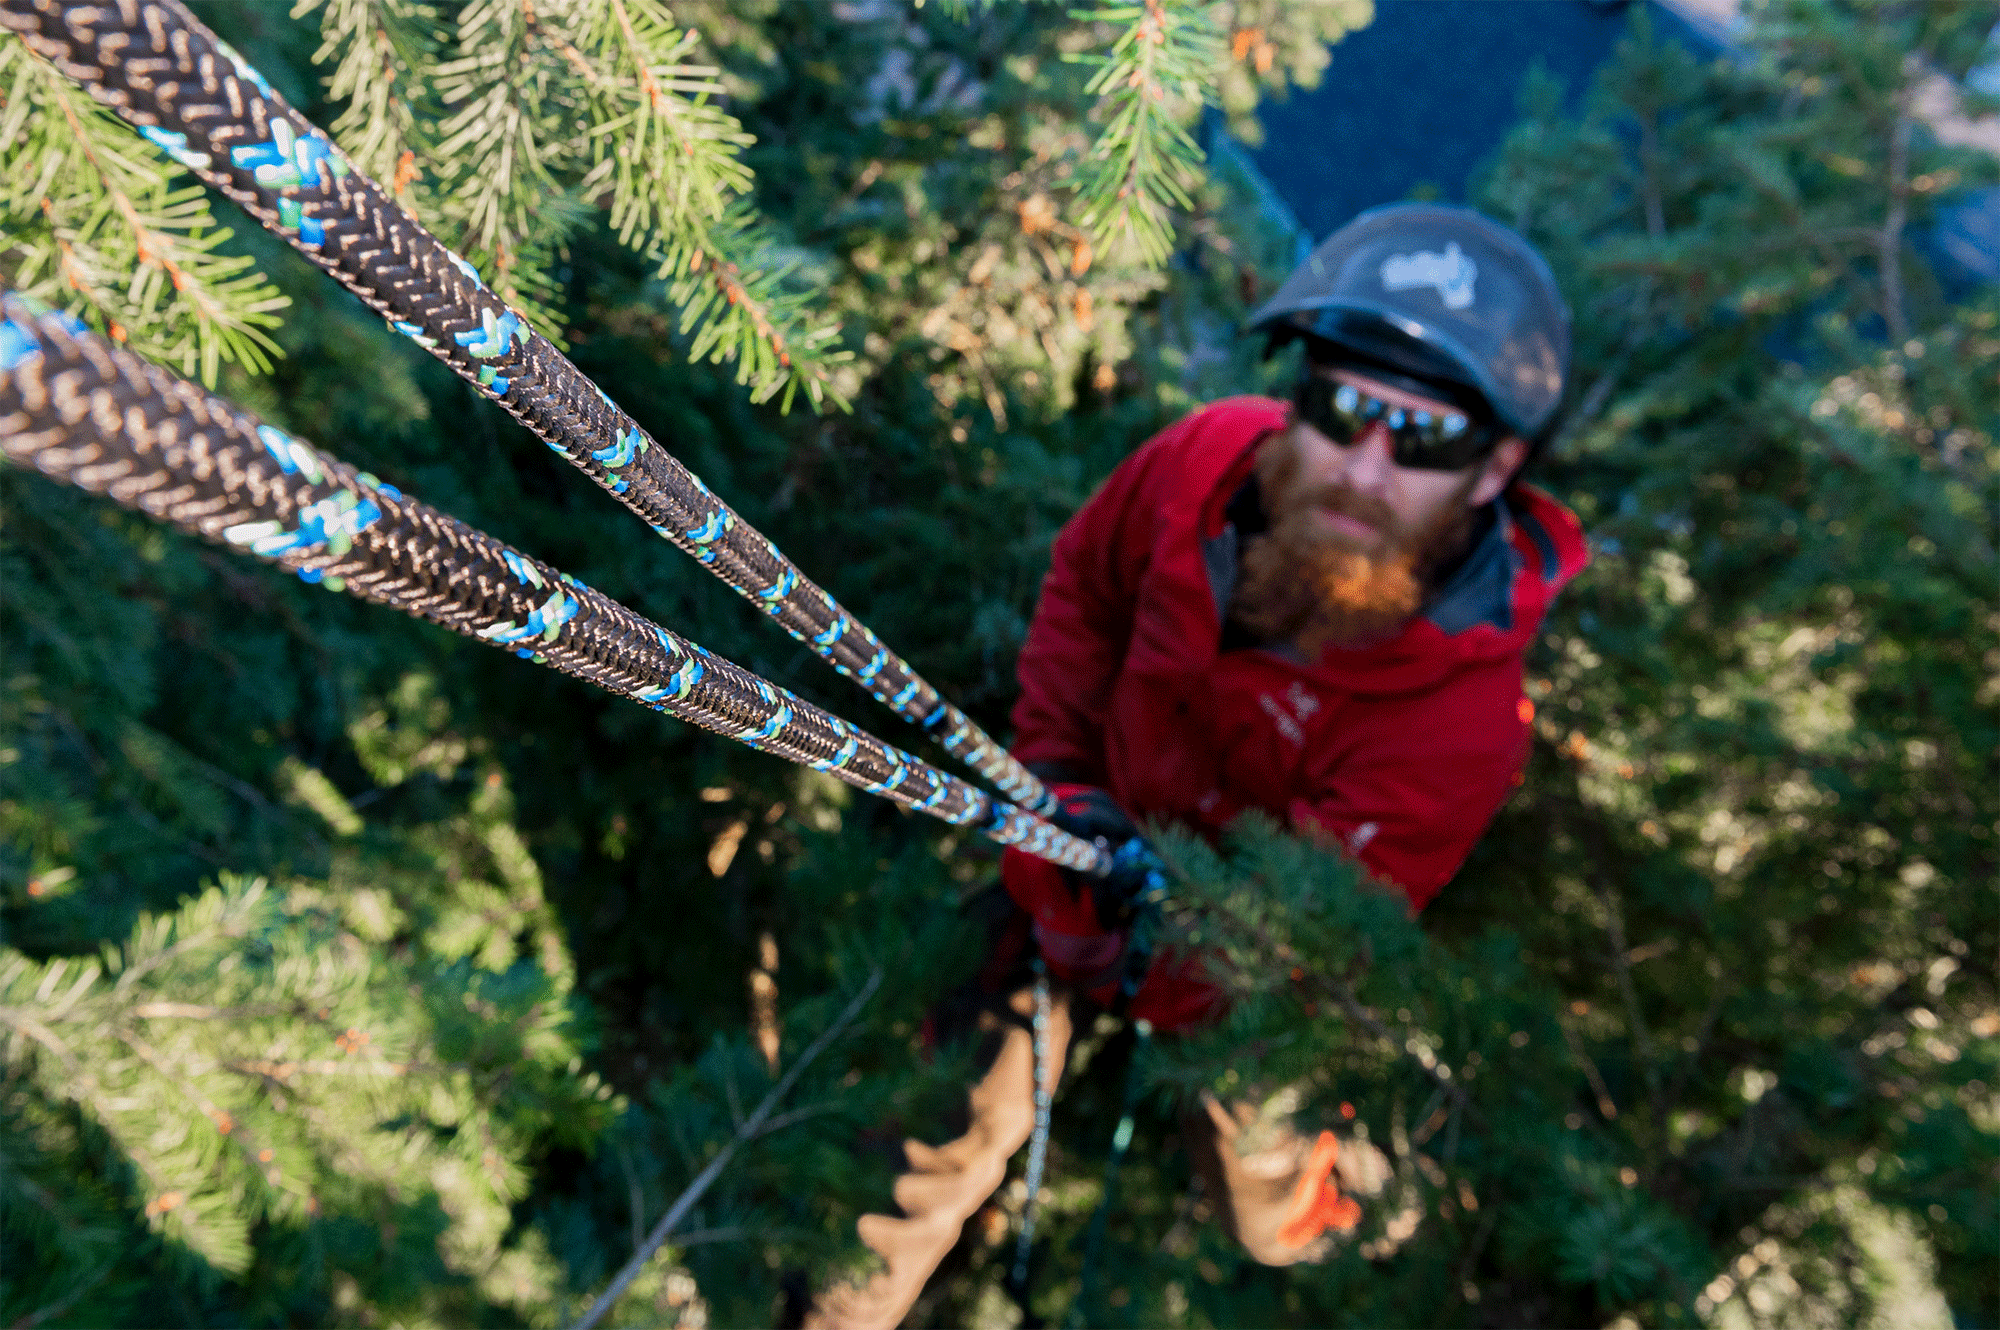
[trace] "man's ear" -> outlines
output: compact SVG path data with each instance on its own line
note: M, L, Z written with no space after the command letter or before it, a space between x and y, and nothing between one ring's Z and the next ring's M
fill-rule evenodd
M1476 507L1491 501L1507 486L1524 461L1529 445L1518 437L1510 436L1498 444L1488 456L1475 482L1469 497L1470 506Z

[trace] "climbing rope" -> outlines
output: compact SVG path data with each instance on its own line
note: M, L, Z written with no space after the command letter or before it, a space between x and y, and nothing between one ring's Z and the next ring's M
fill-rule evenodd
M220 190L390 321L391 325L481 388L542 440L799 640L890 708L934 734L945 751L988 778L1008 798L1039 814L1052 811L1055 802L1041 782L724 503L481 281L475 269L425 230L375 182L353 168L329 139L285 102L258 73L175 0L111 0L95 5L46 0L0 0L0 22L200 179Z
M1111 872L1139 880L1131 901L1118 987L1109 1012L1123 1018L1148 976L1154 952L1155 932L1162 926L1167 890L1165 866L1143 837L1132 836L1110 854ZM1029 1262L1050 1128L1046 1039L1047 984L1044 960L1038 955L1032 963L1037 977L1034 1032L1035 1108L1021 1229L1008 1285L1026 1324L1038 1324L1032 1313ZM1143 1061L1154 1031L1150 1020L1134 1019L1135 1043L1128 1066L1121 1114L1111 1142L1100 1199L1087 1229L1081 1282L1070 1311L1069 1325L1085 1325L1111 1208L1114 1204L1120 1171L1135 1130L1137 1104L1143 1085Z
M1134 1021L1135 1041L1127 1068L1121 1114L1113 1135L1105 1169L1100 1198L1087 1228L1078 1293L1072 1304L1069 1325L1087 1327L1095 1298L1095 1287L1111 1210L1115 1205L1122 1162L1129 1149L1136 1127L1136 1111L1144 1085L1144 1064L1153 1033L1152 1023L1142 1018Z
M305 580L395 608L571 674L679 718L1069 868L1100 873L1109 861L1099 848L914 757L666 630L591 588L417 501L90 332L80 321L0 291L0 451L7 459L208 539L277 563Z
M1044 961L1037 956L1032 963L1036 977L1032 1022L1033 1102L1034 1117L1025 1176L1025 1197L1010 1284L1025 1316L1031 1314L1027 1304L1029 1267L1051 1127L1052 1090L1050 1084L1051 1058L1048 1039L1050 992Z

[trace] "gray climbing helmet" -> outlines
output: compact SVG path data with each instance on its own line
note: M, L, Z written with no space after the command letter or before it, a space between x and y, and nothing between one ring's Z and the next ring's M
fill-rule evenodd
M1520 235L1470 209L1430 204L1396 204L1369 210L1322 242L1248 322L1249 330L1265 332L1276 343L1296 337L1330 343L1419 378L1448 380L1478 389L1503 424L1523 438L1533 439L1553 420L1561 401L1570 348L1568 311L1545 261Z

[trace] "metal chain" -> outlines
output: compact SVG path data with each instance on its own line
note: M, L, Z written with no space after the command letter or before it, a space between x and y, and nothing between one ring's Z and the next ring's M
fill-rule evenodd
M208 539L280 564L304 580L384 604L563 671L687 721L1055 863L1087 872L1103 871L1097 848L898 749L647 620L609 597L413 499L94 334L77 320L0 291L0 453L10 460Z
M829 663L898 713L934 734L945 751L988 778L1007 797L1039 814L1053 811L1055 801L1041 782L713 493L481 281L475 269L425 230L374 181L354 169L329 139L288 105L253 68L174 0L118 0L97 4L42 0L0 0L0 25L16 30L32 51L53 63L184 167L232 199L418 343L493 398L542 440Z

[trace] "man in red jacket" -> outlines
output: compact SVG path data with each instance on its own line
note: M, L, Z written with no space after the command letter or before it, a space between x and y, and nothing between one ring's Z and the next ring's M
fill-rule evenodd
M1137 836L1136 820L1167 820L1210 833L1255 808L1357 860L1422 910L1456 871L1524 768L1532 709L1522 693L1523 655L1555 594L1588 559L1577 519L1516 476L1553 427L1568 357L1568 314L1544 262L1518 235L1467 209L1399 204L1365 214L1322 244L1250 322L1274 344L1304 340L1305 367L1290 405L1255 396L1221 401L1191 414L1130 456L1061 531L1020 661L1015 752L1056 789L1068 828L1119 845ZM860 1233L890 1267L839 1304L821 1300L818 1325L894 1325L1029 1134L1034 1073L1027 1031L1005 1030L997 1062L972 1093L972 1130L940 1149L909 1143L911 1168L895 1189L903 1217L867 1216ZM1218 1000L1193 958L1161 959L1136 983L1125 921L1132 883L1092 881L1011 850L1002 864L1006 891L1029 919L1043 965L1062 986L1047 1018L1051 1092L1068 1036L1072 992L1171 1032L1212 1017ZM1325 1222L1352 1224L1352 1204L1335 1200L1332 1151L1285 1132L1246 1159L1239 1138L1251 1115L1210 1102L1189 1140L1225 1224L1258 1261L1278 1265L1315 1257Z

